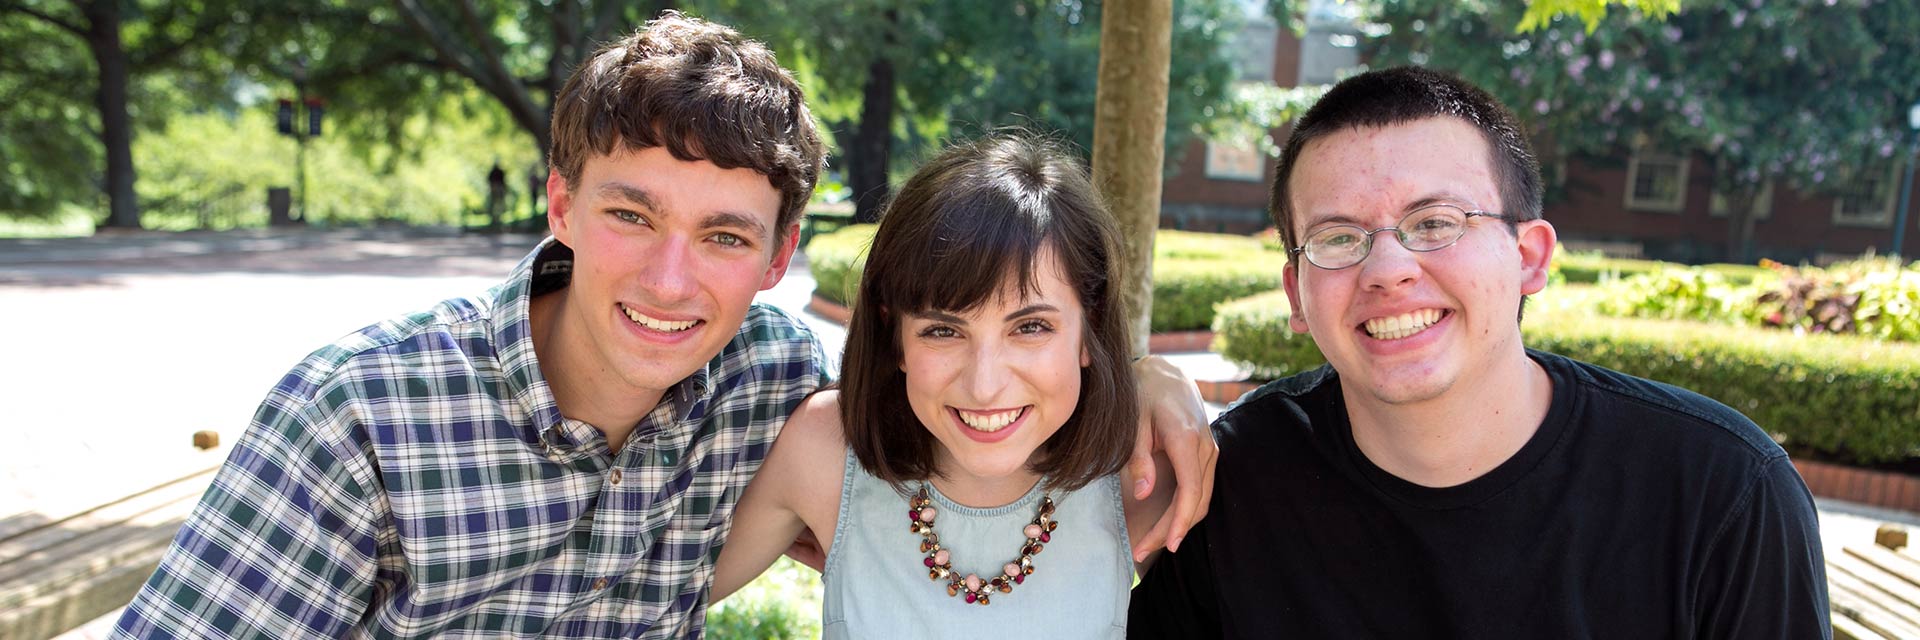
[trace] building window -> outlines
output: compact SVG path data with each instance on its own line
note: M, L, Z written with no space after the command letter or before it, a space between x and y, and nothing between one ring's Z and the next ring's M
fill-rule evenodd
M1264 156L1251 144L1233 144L1217 142L1209 142L1206 146L1205 174L1209 179L1259 182L1264 179L1263 170Z
M1759 192L1755 197L1752 205L1754 220L1765 220L1770 219L1772 206L1773 192L1773 182L1769 180L1764 182ZM1711 196L1710 215L1714 217L1725 217L1729 215L1727 198L1720 192L1716 190Z
M1650 152L1636 151L1628 164L1626 207L1632 210L1677 213L1683 211L1688 172L1688 160L1682 156L1664 155Z
M1857 178L1851 187L1835 198L1833 221L1835 225L1874 227L1890 227L1894 218L1894 182L1891 175L1871 175Z

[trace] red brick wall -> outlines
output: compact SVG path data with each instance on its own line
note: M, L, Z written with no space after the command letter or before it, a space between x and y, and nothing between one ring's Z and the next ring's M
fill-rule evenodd
M1615 158L1570 158L1564 200L1547 204L1545 215L1564 239L1630 240L1648 243L1652 255L1656 245L1685 245L1707 259L1721 260L1728 235L1728 218L1711 216L1712 161L1696 154L1689 164L1685 209L1678 213L1627 210L1625 206L1627 163L1625 155ZM1891 248L1892 226L1878 228L1837 226L1832 223L1833 199L1799 193L1783 184L1775 183L1771 216L1755 224L1754 244L1760 255L1795 262L1822 252L1852 254L1874 248L1883 254ZM1920 220L1909 219L1906 244L1910 255L1920 243Z

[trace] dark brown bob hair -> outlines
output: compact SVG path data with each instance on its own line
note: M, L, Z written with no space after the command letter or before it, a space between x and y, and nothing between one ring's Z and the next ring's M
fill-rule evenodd
M571 190L577 188L586 160L595 155L611 155L616 142L633 151L662 146L682 161L706 160L724 169L747 168L766 176L783 200L774 237L781 239L789 226L799 220L822 169L825 149L798 84L762 43L749 40L730 28L669 11L631 35L601 48L574 71L556 97L552 116L550 162Z
M883 214L864 269L850 323L843 368L840 407L846 438L859 462L873 475L898 487L935 476L935 439L913 413L907 398L902 363L901 317L927 310L965 314L1016 284L1019 295L1032 296L1042 269L1057 268L1074 289L1086 315L1082 340L1091 364L1081 368L1081 390L1075 412L1043 446L1030 468L1045 477L1049 489L1072 490L1123 468L1133 446L1138 412L1136 383L1128 359L1130 340L1115 289L1119 248L1118 225L1098 197L1082 165L1058 141L1018 129L1003 129L939 153L904 184ZM1037 264L1045 248L1052 248L1058 266Z

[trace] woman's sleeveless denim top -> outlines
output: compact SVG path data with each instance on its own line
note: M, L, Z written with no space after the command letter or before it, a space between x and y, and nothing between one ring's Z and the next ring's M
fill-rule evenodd
M1034 573L1009 593L994 593L989 605L967 604L964 593L949 597L945 580L931 581L919 545L922 538L908 529L909 498L865 471L848 452L838 520L824 574L823 637L830 639L906 638L977 638L1015 635L1040 638L1124 638L1132 567L1118 476L1104 476L1075 492L1053 494L1058 525L1044 549L1033 557ZM959 505L928 486L937 514L935 524L941 545L950 551L952 568L961 575L978 574L984 580L1003 573L1003 565L1018 558L1025 526L1034 519L1044 490L1040 484L1013 503L986 509Z

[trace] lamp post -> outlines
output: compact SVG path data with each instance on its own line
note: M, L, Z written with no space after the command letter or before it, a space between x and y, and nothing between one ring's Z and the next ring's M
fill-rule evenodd
M1920 101L1916 101L1910 108L1908 114L1908 121L1910 129L1909 137L1908 162L1902 174L1902 184L1896 212L1895 229L1891 253L1897 258L1902 256L1902 248L1908 217L1915 163L1920 157Z

